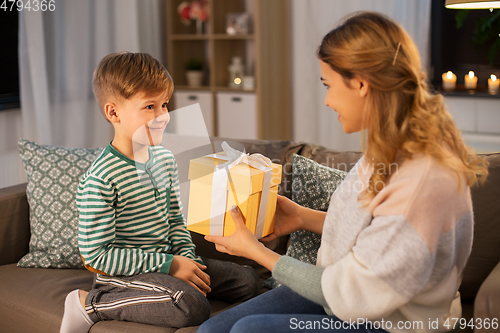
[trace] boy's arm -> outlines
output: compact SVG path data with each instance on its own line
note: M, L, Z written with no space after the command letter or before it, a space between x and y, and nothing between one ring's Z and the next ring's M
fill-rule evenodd
M185 219L182 213L182 204L180 196L180 189L177 164L174 158L173 161L170 172L171 177L170 208L168 214L168 218L170 225L169 239L170 239L172 246L172 253L176 255L182 255L194 260L199 263L204 264L200 257L195 255L195 247L190 234L186 227Z
M172 254L163 253L147 252L137 248L126 248L115 245L115 210L114 206L115 194L113 186L100 179L90 175L82 179L79 186L76 199L79 212L79 249L85 265L90 271L112 275L131 275L149 272L162 272L168 274L173 258Z

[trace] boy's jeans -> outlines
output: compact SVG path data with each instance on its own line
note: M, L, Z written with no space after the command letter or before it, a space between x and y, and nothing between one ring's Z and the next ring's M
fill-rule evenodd
M161 273L146 273L133 276L113 276L95 275L93 287L86 299L86 309L91 319L95 322L102 320L121 320L167 327L182 327L198 325L208 319L211 311L209 302L205 296L193 287L182 281L167 274ZM211 290L207 297L213 299L218 299L233 303L249 299L257 295L260 289L259 277L251 267L238 265L234 263L201 257L208 269L203 271L210 276Z

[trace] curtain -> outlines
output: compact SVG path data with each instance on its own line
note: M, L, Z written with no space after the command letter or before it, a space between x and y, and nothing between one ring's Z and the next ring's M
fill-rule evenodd
M292 55L293 125L293 132L294 140L320 144L332 149L341 150L360 150L360 133L345 134L335 112L324 104L326 91L320 80L319 62L315 53L324 35L336 26L339 21L347 14L357 11L377 11L392 17L402 25L414 40L420 52L424 69L426 72L429 57L430 25L430 16L431 0L417 0L413 1L391 0L292 0Z
M161 16L164 12L161 0L67 0L56 2L55 11L21 11L19 23L19 57L21 100L22 134L23 138L45 144L73 147L103 147L112 139L113 131L112 126L104 119L94 98L91 83L93 71L103 57L110 53L122 51L147 52L162 62L162 28Z

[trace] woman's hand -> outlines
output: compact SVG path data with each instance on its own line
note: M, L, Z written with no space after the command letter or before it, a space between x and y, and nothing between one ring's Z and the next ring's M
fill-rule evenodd
M211 290L209 286L210 284L210 279L209 275L203 272L207 267L198 263L191 259L180 255L175 255L171 264L169 274L187 283L192 286L198 290L204 295L206 296Z
M237 206L233 206L231 209L231 213L235 224L235 232L228 237L208 235L204 237L207 241L215 243L216 249L221 252L227 253L233 255L245 257L257 262L270 270L272 270L280 255L270 250L257 240L255 236L245 225L242 214Z
M222 252L251 259L252 254L254 254L255 250L264 246L256 238L254 234L246 227L242 214L237 206L233 206L231 209L231 214L235 224L235 232L229 236L223 237L219 236L208 235L204 237L207 241L215 243L216 249L220 252Z
M277 206L275 216L274 232L261 239L260 241L269 242L279 237L290 234L295 231L303 229L303 218L300 212L301 206L287 198L278 194L277 202Z

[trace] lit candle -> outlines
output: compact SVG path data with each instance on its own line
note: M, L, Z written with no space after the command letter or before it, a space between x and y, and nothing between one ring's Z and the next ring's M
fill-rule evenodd
M446 72L448 73L443 73L442 76L442 86L444 90L451 90L455 89L456 85L457 76L450 71Z
M491 73L491 77L488 80L488 90L490 94L494 94L498 93L500 81L499 79L497 79L496 75L492 74Z
M466 75L465 76L464 80L465 84L465 88L468 89L475 89L477 85L477 80L479 79L475 76L473 71L471 71Z

